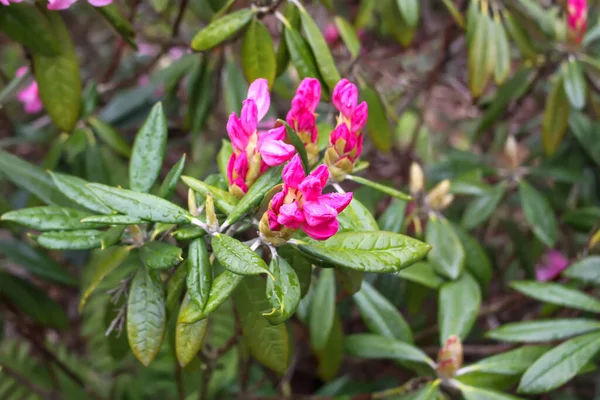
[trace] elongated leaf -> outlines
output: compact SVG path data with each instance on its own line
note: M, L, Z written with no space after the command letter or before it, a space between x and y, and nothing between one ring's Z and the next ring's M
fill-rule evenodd
M67 197L74 202L85 208L98 213L105 214L110 213L111 209L99 201L89 188L85 186L89 183L83 179L73 176L53 172L49 172L56 187Z
M440 394L439 386L441 381L442 380L438 379L434 381L427 384L415 393L413 400L434 400L439 398Z
M290 57L294 66L296 69L300 78L314 77L322 80L314 55L305 40L295 28L286 25L284 34L285 41L290 53Z
M237 198L229 193L219 188L207 184L194 178L186 176L182 176L182 179L186 185L205 197L209 194L213 197L216 207L226 214L230 214L234 209L238 203Z
M392 145L393 133L389 124L383 102L380 97L379 93L375 89L368 86L361 87L361 97L367 102L369 111L369 117L367 121L366 128L367 133L373 142L376 148L381 151L386 152L390 150Z
M273 85L277 66L276 63L276 56L271 36L265 25L259 19L254 19L247 29L244 36L242 44L242 64L245 76L249 83L259 78L263 78L267 80L270 88Z
M572 112L569 121L569 127L580 143L582 147L596 163L600 165L600 141L596 140L596 134L597 130L588 117L579 112Z
M175 350L177 359L182 368L184 367L197 357L205 339L208 327L208 319L203 319L193 323L189 324L178 321L176 326L175 335ZM184 310L189 302L191 301L189 295L186 295L183 300L181 305L180 310Z
M338 215L338 219L340 226L340 231L375 231L379 230L378 224L368 209L354 197L350 204Z
M124 225L143 224L149 222L139 218L126 215L107 215L93 216L85 217L80 221L90 223L95 223L103 225Z
M249 23L254 13L251 9L243 9L234 12L211 22L211 23L195 35L191 44L192 49L198 51L202 51L210 49L218 45L236 33Z
M357 58L360 53L361 47L361 43L355 29L347 20L340 16L336 16L334 20L337 28L343 41L351 55L353 59Z
M551 88L546 100L542 123L542 142L545 153L550 155L556 151L562 140L566 131L567 126L571 109L565 90L564 80L562 76L558 76L553 80Z
M170 202L159 197L148 194L135 192L130 190L114 188L109 186L98 184L88 184L87 187L104 203L112 209L120 213L145 220L165 223L184 224L188 223L192 217L186 210Z
M34 6L25 3L19 4L12 3L9 7L5 7L0 15L0 30L12 39L22 44L32 52L48 56L57 55L60 51L60 45L53 33L53 30L50 24L43 14Z
M493 339L508 342L531 342L554 341L563 339L597 330L600 330L600 322L588 319L553 319L551 320L531 321L517 322L506 324L487 333L486 336Z
M276 73L276 77L278 77L285 72L288 66L290 59L290 53L285 37L285 27L284 30L281 34L278 48L277 49L276 58L277 68ZM296 29L299 29L300 21L299 11L296 6L289 2L285 7L284 14L285 19L289 22L290 25Z
M336 313L331 331L327 343L324 348L318 351L315 351L318 361L317 375L325 381L329 381L336 377L340 369L343 360L344 352L344 336L340 316Z
M436 274L432 265L427 262L418 262L398 272L397 275L402 278L422 285L433 289L437 289L445 282L443 278Z
M251 249L232 237L222 234L215 234L211 242L214 254L221 265L228 270L239 275L255 275L265 273L269 274L273 278L265 262Z
M259 277L246 277L240 284L234 294L234 299L240 320L245 340L249 348L251 355L264 365L280 374L286 371L289 361L289 342L286 324L272 325L262 316L262 312L270 307L265 297L265 281Z
M158 192L158 196L168 200L170 199L180 178L183 171L185 164L186 156L187 155L183 154L179 161L172 167L166 176L160 187Z
M466 258L466 270L477 280L484 290L489 284L492 278L492 262L489 256L478 240L472 236L464 229L458 226L453 225L454 230L460 241L465 252Z
M477 387L470 386L460 383L459 382L458 386L462 394L466 400L520 400L520 398L500 392L484 389Z
M459 370L459 375L469 372L477 371L505 375L520 375L551 347L549 346L526 346L482 359L476 363Z
M399 233L401 232L405 217L406 213L407 202L398 199L394 199L388 206L378 219L378 223L381 228L381 230Z
M293 145L301 159L304 170L307 175L310 173L310 168L306 148L302 140L299 136L297 132L285 121L280 119L276 122L286 126L286 139Z
M206 231L200 227L195 225L189 225L181 228L171 233L171 234L176 240L181 241L192 240L206 235Z
M197 305L200 310L203 310L209 298L212 284L212 266L209 259L209 255L206 243L202 237L191 242L189 247L187 263L189 270L187 280L188 293L192 301Z
M166 313L164 291L159 277L156 271L151 271L145 268L139 268L132 281L128 299L126 324L128 340L133 353L138 360L145 366L149 365L159 352L166 328Z
M227 167L230 159L233 152L233 148L232 147L231 142L227 141L223 139L221 148L217 156L217 164L222 177L226 180L228 179L227 172Z
M459 238L449 222L446 219L438 218L428 220L425 241L432 246L432 250L429 255L428 259L432 264L437 273L451 279L457 279L462 273L465 263L466 256Z
M175 272L170 278L167 285L166 296L166 309L168 315L172 315L175 311L175 307L180 305L180 301L182 293L185 289L187 274L188 274L187 261L184 261L175 271ZM187 307L186 303L186 307L179 307L179 314ZM178 319L179 322L179 316Z
M449 336L453 335L457 335L464 341L469 333L474 324L478 314L481 301L481 294L479 286L475 280L468 274L463 274L460 278L454 281L443 284L441 287L438 300L439 313L438 318L438 323L440 327L440 343L444 343Z
M488 61L489 54L488 50L495 49L495 44L490 36L493 31L489 26L493 27L493 23L486 14L485 16L477 11L468 15L467 27L468 49L468 62L469 86L471 93L474 98L480 97L485 90L488 83L491 71L488 68L489 59Z
M523 180L519 182L519 196L524 213L527 221L537 238L547 246L553 248L557 239L557 227L554 213L547 199L539 193L539 192Z
M489 218L497 208L504 194L505 190L504 185L500 184L494 187L490 190L478 197L469 204L462 218L462 224L466 229L471 230L475 228L488 220Z
M298 246L300 250L308 255L339 266L360 271L371 272L396 272L424 258L430 250L430 246L415 239L402 235L389 232L378 231L376 232L342 232L325 241L309 241Z
M308 292L310 288L312 280L312 266L310 262L304 258L300 252L290 245L285 245L278 248L278 254L287 261L287 262L294 270L299 280L301 291L301 298L303 298Z
M136 136L133 147L129 168L129 172L130 186L133 191L142 192L148 192L159 175L164 157L167 138L167 122L162 107L162 103L158 102L152 109L149 115Z
M163 242L152 241L143 245L140 249L140 258L145 266L152 269L167 269L177 265L184 259L181 257L182 251L180 248L171 244Z
M88 122L93 129L96 134L109 146L118 153L126 157L130 156L132 151L130 145L125 141L120 133L116 131L113 127L108 124L97 118L92 116L88 120Z
M358 183L372 188L394 197L400 200L411 200L412 198L411 196L401 192L395 189L378 183L358 176L351 175L346 178Z
M232 225L240 219L253 208L261 203L266 193L279 183L282 178L282 167L271 167L252 184L245 196L241 199L230 213L225 222L226 227Z
M43 233L36 238L36 241L43 247L54 250L86 250L101 247L101 239L103 232L96 230L80 230L76 231L52 231Z
M600 285L600 256L589 256L576 262L570 266L566 270L562 272L562 275L570 278L579 280L589 284Z
M266 285L266 296L273 310L262 313L272 326L282 323L291 317L295 312L301 299L301 285L295 270L289 265L285 259L278 257L274 257L271 261L269 268L275 279L268 279Z
M564 90L568 100L572 107L578 110L582 109L585 105L586 97L586 84L582 66L576 59L569 59L563 67L563 74Z
M346 337L345 342L345 349L348 354L362 358L373 359L390 359L404 361L412 361L426 364L433 366L434 362L424 353L419 349L407 343L405 343L389 338L373 334L354 334Z
M362 286L360 291L354 295L354 299L360 311L361 316L367 327L373 332L385 337L395 339L403 342L412 343L413 339L410 327L398 310L389 301L367 282L363 282Z
M311 347L317 351L323 350L327 343L333 325L336 306L335 303L335 284L334 271L329 268L322 270L316 285L314 294L311 299L309 314L309 323Z
M93 257L91 259L89 268L94 271L90 280L85 285L78 307L79 312L81 313L87 301L90 296L102 281L107 276L124 262L131 250L131 247L127 246L116 246L109 249L103 250L98 253Z
M69 33L59 13L43 10L42 12L49 23L52 31L52 35L59 45L58 53L54 55L44 55L40 53L33 53L33 62L36 81L38 85L40 98L46 111L56 126L63 131L70 132L75 126L80 114L82 85L78 62L74 46Z
M92 229L103 226L102 224L90 223L82 223L81 219L91 215L85 212L70 208L55 206L43 206L39 207L34 207L17 210L6 213L1 216L0 220L13 221L29 228L41 231L60 230Z
M512 288L524 294L529 297L552 304L560 305L592 312L600 313L600 300L580 291L565 286L558 283L548 282L522 281L514 281L509 284Z
M507 33L500 19L495 18L493 22L494 30L494 37L496 41L495 47L496 51L494 75L494 78L497 84L502 84L509 76L511 68L511 49Z
M127 43L134 49L138 49L134 41L135 36L135 32L133 28L129 22L120 12L118 8L115 4L110 4L100 7L94 7L95 10L99 12L124 40Z
M101 246L99 247L103 250L118 243L125 230L125 226L121 225L122 226L114 226L103 232L100 238Z
M527 370L520 381L518 391L522 393L535 394L547 392L561 386L576 375L579 371L600 349L600 333L596 332L580 336L565 342L549 351L541 357L530 367Z
M396 0L396 3L399 9L404 21L409 25L407 26L414 28L418 24L419 16L419 0Z

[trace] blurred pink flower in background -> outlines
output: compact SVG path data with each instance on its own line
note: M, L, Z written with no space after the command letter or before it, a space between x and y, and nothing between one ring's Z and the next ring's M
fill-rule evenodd
M74 4L77 0L48 0L48 4L47 8L50 10L64 10L70 8L70 6ZM108 5L112 3L112 0L88 0L88 3L95 7L100 7Z
M30 114L34 114L38 113L43 110L43 106L41 100L39 96L38 84L34 81L20 91L17 95L18 100L23 104L25 112ZM21 66L16 72L16 77L21 77L27 73L28 69L26 66Z
M567 21L570 37L577 43L581 42L585 34L587 27L587 0L568 0L567 5Z
M552 280L559 276L564 269L569 265L569 259L560 252L554 249L552 249L543 254L539 263L535 265L536 279L543 282Z
M24 0L0 0L0 4L4 5L5 6L9 6L11 2L12 3L20 3Z
M325 28L323 32L324 37L326 41L329 45L333 45L337 43L340 38L339 30L338 29L336 25L332 23L329 23Z

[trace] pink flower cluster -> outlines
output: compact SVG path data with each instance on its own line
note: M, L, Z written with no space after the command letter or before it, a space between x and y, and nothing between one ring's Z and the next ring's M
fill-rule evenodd
M339 225L337 219L338 214L344 210L352 200L352 193L338 193L322 194L323 190L327 183L330 175L327 166L323 165L318 166L313 172L306 176L299 156L295 155L291 162L283 170L283 190L275 195L271 201L266 215L269 231L280 231L284 229L290 231L301 229L310 237L316 240L325 240L337 233ZM265 232L261 231L264 237Z
M227 173L230 185L230 192L239 197L243 197L255 180L271 166L277 166L289 160L295 154L295 148L291 145L283 142L286 135L285 126L281 126L264 132L257 132L258 124L268 112L270 105L270 98L267 81L263 79L258 79L250 85L239 119L235 113L231 114L227 124L227 131L233 147L233 153L229 161Z
M318 150L317 141L318 135L316 123L316 116L315 112L320 100L321 94L321 86L319 80L314 78L305 78L300 84L292 101L291 108L286 117L286 121L297 133L303 142L306 148L309 160L309 164L314 165L318 159Z
M17 98L23 105L25 112L29 114L34 114L38 113L43 110L43 106L39 94L38 83L34 81L17 93ZM15 76L20 77L26 74L28 69L26 66L21 66L17 71Z
M568 0L567 5L567 22L570 35L575 43L581 43L587 28L587 0Z
M329 145L325 155L325 161L331 172L334 178L340 180L347 174L352 172L354 165L362 150L363 140L362 130L366 123L368 116L368 107L366 102L362 102L358 105L358 91L357 87L346 79L342 79L335 87L332 96L332 100L335 106L340 112L337 121L337 125L331 134Z

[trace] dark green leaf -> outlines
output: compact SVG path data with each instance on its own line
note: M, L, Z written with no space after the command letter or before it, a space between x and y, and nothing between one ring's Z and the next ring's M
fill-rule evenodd
M187 280L188 293L192 301L197 305L200 310L204 309L210 294L212 283L212 266L209 259L209 255L206 243L202 237L191 242L188 251L187 263L189 270Z
M347 231L377 231L379 228L377 223L367 208L355 198L353 198L350 204L338 215L338 219L340 227L340 232Z
M466 229L470 230L475 228L488 220L489 218L497 208L505 192L505 188L503 184L498 184L487 192L479 196L468 205L462 219L462 224Z
M336 16L334 20L341 37L343 41L351 55L353 59L356 59L360 53L361 47L361 43L355 29L347 20L340 16Z
M254 19L247 29L244 36L242 44L242 64L245 76L248 82L252 82L259 78L263 78L267 80L271 88L275 79L276 67L277 69L275 51L270 33L262 21Z
M404 361L412 361L427 364L433 367L434 363L426 354L416 347L409 344L398 341L394 339L373 334L354 334L346 337L345 342L345 349L348 354L361 358L372 359L388 359Z
M267 279L266 290L266 296L273 310L262 313L272 326L282 323L294 315L298 306L301 296L301 287L299 279L294 269L289 265L285 259L278 257L273 257L269 267L275 279Z
M304 143L295 130L290 127L285 121L280 119L276 122L286 126L286 137L289 142L293 145L301 159L305 173L308 175L310 173L310 169L307 152Z
M495 18L493 22L494 30L494 35L496 42L496 55L494 73L494 78L497 84L501 84L509 77L511 70L511 49L507 33L502 23L500 18Z
M233 149L230 141L222 140L222 145L217 156L217 164L222 177L226 180L228 179L227 172L227 167L230 159L233 152Z
M73 176L53 172L49 172L56 187L66 196L71 200L83 207L92 211L103 214L109 214L112 210L101 202L97 198L87 186L88 182L83 179Z
M290 245L286 245L278 248L278 252L281 257L285 258L287 262L295 271L300 283L301 291L301 297L303 298L308 292L310 288L312 279L312 266L310 262L304 258L300 252Z
M407 202L398 199L394 199L388 206L378 219L378 223L382 230L398 233L401 233L406 213Z
M519 182L519 196L525 217L537 238L550 248L554 247L557 239L557 227L554 213L548 200L529 184L523 180Z
M366 130L376 148L381 151L386 152L390 151L393 139L393 134L388 121L386 111L383 103L378 92L374 89L367 86L361 87L361 95L368 104L369 116L366 126Z
M177 359L181 367L185 367L187 365L198 356L198 353L201 349L205 339L208 327L208 319L203 319L190 324L177 321L175 333L175 350ZM186 295L181 305L180 310L184 310L189 302L191 302L189 295Z
M181 296L185 288L186 284L186 280L188 273L187 261L184 261L175 271L168 281L167 288L166 305L167 313L170 314L175 311L175 306L179 304ZM184 309L183 307L178 311L180 312Z
M36 238L36 241L43 247L54 250L86 250L101 247L101 237L103 232L96 230L80 230L76 231L53 231L43 233Z
M562 76L558 76L552 83L552 86L546 100L542 123L542 142L545 153L549 155L555 152L563 139L568 123L571 108L566 94Z
M576 262L570 266L566 270L562 272L562 275L572 279L576 279L589 284L600 285L600 256L589 256Z
M221 189L207 184L202 181L196 179L188 176L182 176L181 178L188 187L205 197L209 194L213 197L214 201L216 207L226 214L230 214L234 209L238 203L238 199L229 193Z
M140 258L145 266L152 269L167 269L177 265L184 259L181 256L183 250L174 245L164 242L151 241L143 245L140 249Z
M183 154L179 161L172 167L166 176L160 187L158 192L158 196L166 199L170 199L180 178L183 171L185 164L186 156L187 155Z
M600 322L588 319L550 319L552 320L531 321L515 322L506 324L487 333L486 336L493 339L506 342L529 342L533 343L537 342L554 341L560 340L597 330L600 330Z
M336 377L340 369L344 355L344 336L340 316L336 313L330 334L326 344L323 349L315 351L318 361L317 375L325 381L329 381Z
M81 220L86 217L90 216L90 214L76 209L54 206L43 206L39 207L34 207L11 211L2 215L0 220L11 221L20 224L29 228L41 231L60 230L67 230L90 229L102 227L102 224L90 223L82 223Z
M449 336L453 335L457 335L464 341L469 333L474 324L478 314L481 301L481 294L479 286L475 280L468 274L463 274L459 279L443 284L441 287L438 300L439 313L438 318L438 323L440 327L440 343L444 343Z
M118 243L125 230L126 227L122 225L118 225L110 228L102 233L100 241L101 241L101 249L103 250Z
M576 109L580 110L585 106L586 96L586 84L582 66L576 59L569 59L563 66L563 72L564 90L571 106Z
M521 374L534 362L549 349L549 346L526 346L482 359L474 364L465 367L460 370L459 375L474 371L491 373L503 375L517 375Z
M406 22L408 26L414 28L418 24L419 18L419 0L396 0L396 4L397 4L404 21Z
M130 156L132 151L130 146L123 138L121 134L108 124L93 116L88 119L88 122L98 137L105 143L118 153L126 157Z
M232 237L222 234L215 234L211 242L214 254L221 265L228 270L239 275L255 275L265 273L269 274L273 278L265 262L251 249Z
M499 392L466 385L459 383L458 386L465 400L521 400L520 398L510 395Z
M296 69L300 78L315 77L321 80L321 76L317 66L315 58L313 54L305 40L295 28L286 25L284 33L285 41L290 53L290 57L294 66Z
M334 273L333 269L329 268L323 268L315 287L315 291L310 303L309 318L310 342L312 348L318 351L324 349L327 343L334 322L334 318L336 310L335 297L336 291Z
M94 7L94 9L100 13L107 21L117 32L121 36L125 42L129 44L133 49L137 49L136 43L134 41L135 36L135 32L129 21L120 13L119 9L116 4L110 4L105 6L99 7Z
M587 116L579 112L572 112L569 121L569 126L571 131L576 137L580 143L584 151L588 153L591 158L598 164L600 165L600 141L598 141L596 135L597 129Z
M446 281L436 274L432 265L427 262L418 262L396 273L400 278L408 280L433 289L437 289Z
M57 55L60 51L60 45L53 33L53 30L45 16L34 6L26 3L18 4L12 3L9 7L5 7L0 15L0 30L10 38L22 44L32 52L48 56Z
M285 72L288 66L290 59L290 53L285 37L285 32L281 34L279 44L276 55L277 70L276 71L276 77L278 77ZM289 3L285 6L284 17L295 29L299 29L300 21L299 12L296 6L291 3Z
M189 225L181 228L171 233L174 238L179 241L192 240L206 235L206 231L200 227L195 225Z
M114 214L110 215L91 216L83 218L81 222L86 222L97 223L103 225L124 225L143 224L149 222L139 218L126 215L121 215Z
M512 288L528 296L538 300L552 304L593 312L600 313L600 301L593 297L583 292L565 286L558 283L548 282L524 281L514 281L509 284Z
M211 22L211 23L195 35L191 44L192 49L198 51L202 51L210 49L218 45L236 33L249 23L254 13L251 9L243 9L234 12Z
M485 250L477 239L469 234L465 229L454 225L454 230L460 241L465 252L466 260L466 268L475 278L483 288L488 286L492 278L492 263L488 255Z
M465 253L459 238L452 226L445 218L433 217L427 223L425 241L432 246L428 259L432 264L436 272L450 279L457 279L461 274L463 270L466 258Z

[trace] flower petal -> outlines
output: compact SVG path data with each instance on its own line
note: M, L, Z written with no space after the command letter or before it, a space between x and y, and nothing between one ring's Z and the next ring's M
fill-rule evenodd
M48 0L49 5L48 3L47 9L52 10L64 10L69 8L70 6L76 2L76 0Z
M284 184L289 187L293 189L297 189L302 182L306 175L305 174L302 164L302 161L297 153L292 159L285 167L282 174Z
M269 92L268 81L265 79L260 78L255 80L250 86L247 93L247 99L253 99L257 107L257 116L259 121L262 120L267 113L270 107L270 96Z
M319 181L321 186L321 190L325 187L330 176L329 170L325 164L321 164L312 172L311 172L309 176L311 176L316 177Z
M289 160L295 153L295 149L293 145L287 144L280 140L265 140L259 149L259 152L261 156L263 161L269 166L275 166L280 165Z
M350 118L354 112L357 104L358 98L358 90L356 86L346 79L344 77L336 86L332 94L332 101L337 109L346 117Z
M304 203L303 208L304 216L307 224L311 226L316 226L321 225L327 223L331 220L337 218L338 212L332 207L326 204L322 203L318 201L308 201Z
M255 132L258 124L257 112L257 106L253 99L244 100L240 118L242 126L248 136Z
M333 219L323 224L316 226L311 226L305 223L300 226L308 236L315 240L326 240L328 239L337 233L339 226L337 219Z
M285 204L281 206L279 214L277 221L281 224L291 229L298 229L304 220L304 216L302 212L298 207L297 201L289 204Z
M234 112L230 116L226 126L227 131L233 147L235 152L244 152L248 144L249 139L249 135L244 129L241 122L238 118Z
M95 7L100 7L108 5L112 3L112 0L88 0L88 3Z
M331 193L325 194L319 197L319 201L323 204L325 204L335 209L340 214L351 202L353 197L353 193L349 192L350 193Z

